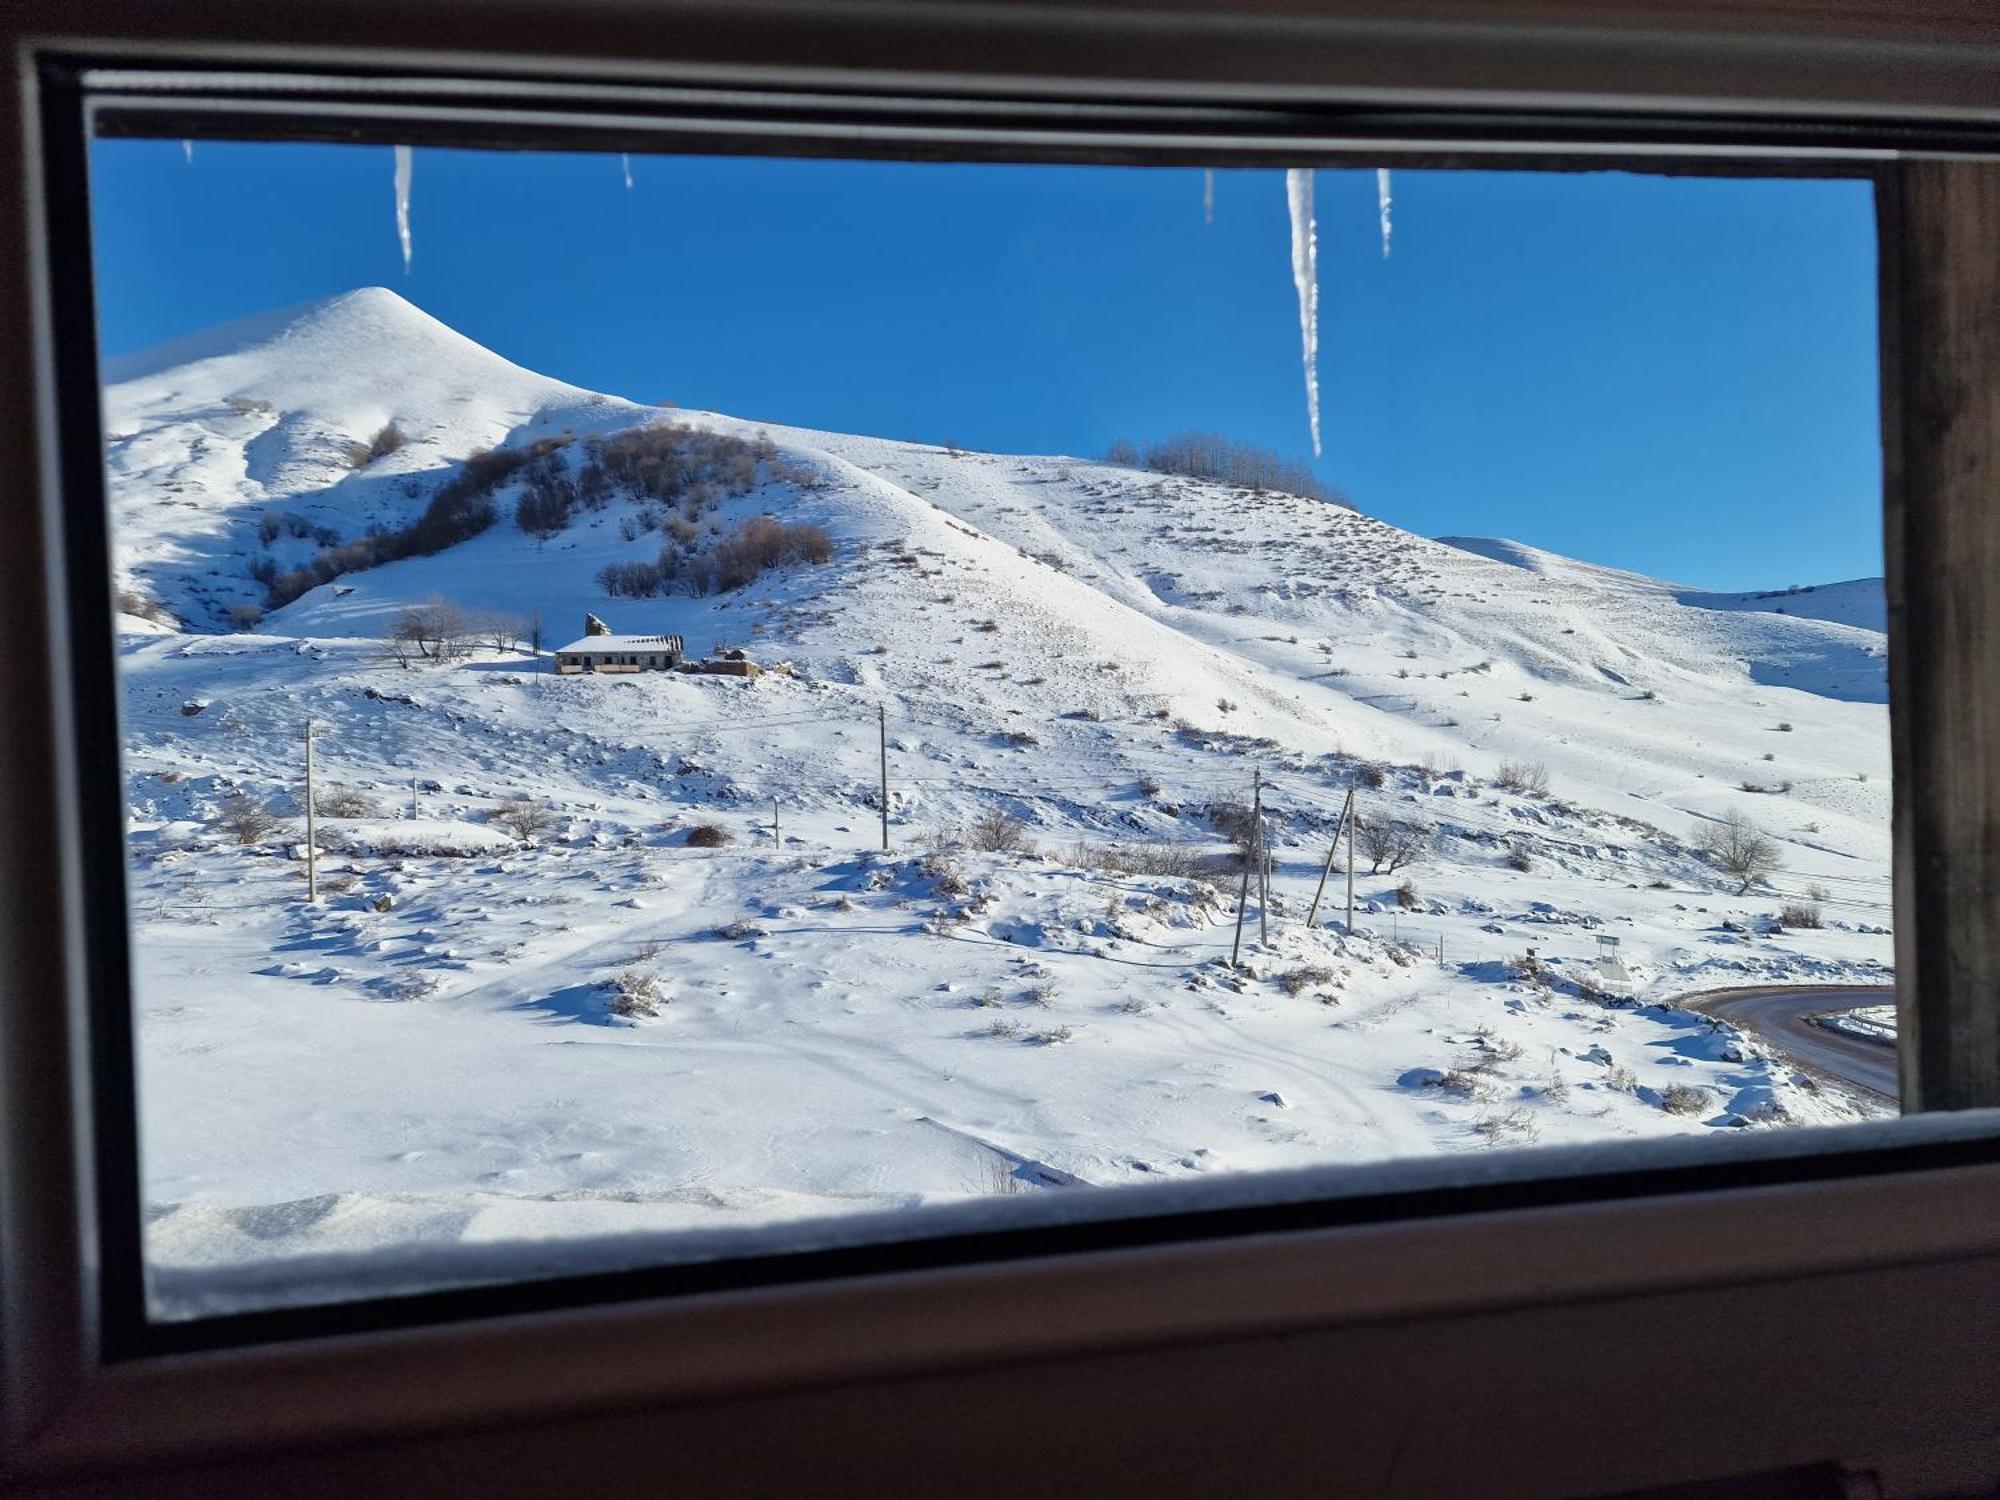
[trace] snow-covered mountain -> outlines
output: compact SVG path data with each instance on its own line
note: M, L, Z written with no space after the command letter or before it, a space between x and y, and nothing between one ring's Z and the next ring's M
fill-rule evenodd
M1334 505L1069 458L974 453L643 407L525 372L379 288L243 321L113 366L106 407L120 587L133 596L124 653L149 1187L167 1303L192 1307L218 1292L170 1272L344 1248L797 1219L950 1197L1759 1121L1840 1119L1873 1108L1688 1011L1597 998L1598 936L1615 936L1642 1000L1747 982L1887 982L1888 788L1883 638L1864 583L1773 596L1711 595L1496 540L1431 541ZM824 528L834 554L721 593L607 598L601 570L661 554L661 507L587 472L620 435L663 423L745 440L759 456L744 486L685 523L695 554L760 513ZM433 600L570 639L593 612L622 632L683 634L693 656L742 647L766 674L559 677L509 639L446 664L399 665L381 641L401 612ZM547 482L599 494L543 536L513 522L527 468L493 485L494 524L440 551L333 575L239 633L222 628L324 549L410 526L481 448L534 449ZM1303 924L1347 787L1369 818L1431 825L1429 858L1394 875L1359 869L1357 932ZM239 846L211 823L231 792L298 811L301 734L314 721L320 777L348 795L320 825L334 892L316 908L300 902L299 830ZM1267 943L1252 900L1244 970L1228 968L1237 892L1184 868L1225 848L1215 806L1248 798L1260 774L1277 864ZM1777 842L1784 868L1740 898L1694 843L1729 813L1747 814ZM1021 819L1035 852L966 849L963 830L994 814ZM553 826L523 841L485 820L517 799L550 812ZM1816 886L1826 927L1774 930L1776 907ZM893 852L879 854L878 710L885 714ZM686 846L700 823L733 836L721 850Z

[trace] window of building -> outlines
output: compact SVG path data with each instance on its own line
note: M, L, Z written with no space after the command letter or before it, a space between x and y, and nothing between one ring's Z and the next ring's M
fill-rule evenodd
M358 144L326 145L231 114L228 82L158 87L223 100L203 131L127 80L90 118L90 276L58 291L97 310L103 345L66 418L101 417L104 516L72 537L71 569L108 563L115 624L79 619L74 647L116 660L121 765L94 794L123 818L113 903L133 963L97 1000L129 1028L128 1089L105 1082L104 1124L137 1135L102 1183L119 1244L104 1270L129 1348L192 1347L241 1319L393 1305L536 1278L555 1300L1228 1230L1450 1201L1472 1179L1589 1185L1631 1169L1576 1152L1630 1144L1671 1183L1813 1128L1888 1121L1899 1109L1888 597L1882 553L1874 183L1866 171L1540 172L1528 151L1481 171L1409 147L1248 147L1216 121L1208 154L1096 140L846 158L728 153L669 127L630 150L482 151L371 121ZM700 630L744 646L657 681L557 675L544 636L591 614L622 635ZM579 261L536 308L493 248L489 212L560 191L604 232L526 225ZM332 286L343 235L375 242L381 285ZM687 227L678 278L646 277L662 213Z

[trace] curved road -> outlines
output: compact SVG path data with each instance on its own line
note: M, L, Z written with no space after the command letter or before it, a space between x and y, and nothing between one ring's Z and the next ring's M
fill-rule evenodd
M1895 1047L1862 1039L1812 1024L1812 1017L1863 1006L1894 1003L1894 988L1853 986L1761 986L1711 991L1681 998L1676 1004L1723 1019L1753 1031L1809 1069L1827 1074L1894 1100L1899 1090Z

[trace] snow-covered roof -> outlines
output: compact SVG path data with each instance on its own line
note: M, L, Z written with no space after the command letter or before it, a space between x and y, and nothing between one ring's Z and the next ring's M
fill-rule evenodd
M578 652L658 652L664 650L680 651L683 647L683 638L679 635L642 635L609 634L605 635L588 635L559 649L559 654Z

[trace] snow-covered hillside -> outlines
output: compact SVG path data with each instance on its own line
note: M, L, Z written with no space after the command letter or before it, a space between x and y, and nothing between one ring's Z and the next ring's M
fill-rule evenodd
M153 614L122 622L147 1179L164 1306L215 1306L210 1269L352 1249L801 1220L869 1208L1479 1148L1852 1118L1883 1108L1668 1000L1732 983L1883 983L1890 963L1884 638L1852 599L1813 616L1574 562L1510 542L1426 540L1338 506L1071 459L969 453L638 406L521 371L379 288L245 321L124 364L107 400L120 584ZM537 448L547 482L589 490L594 438L669 422L760 445L747 485L687 512L695 553L764 512L825 529L834 555L721 593L607 598L604 565L651 561L677 517L614 486L540 538L513 524L521 477L494 486L495 524L443 550L338 575L235 634L222 625L322 548L411 525L476 448ZM523 643L534 615L553 646L580 634L588 611L622 632L683 634L692 657L740 647L765 673L558 676ZM1421 864L1357 877L1356 930L1346 933L1344 873L1305 926L1343 796L1354 785L1365 817L1425 829ZM1276 870L1268 914L1250 900L1241 966L1228 966L1238 912L1225 828L1260 776ZM445 662L399 662L382 640L406 609L450 603L496 642ZM1770 834L1783 867L1741 895L1695 844L1733 812ZM321 788L322 902L303 903L301 749L311 719ZM272 807L280 826L242 844L215 823L232 793ZM1616 937L1639 1003L1604 992L1598 938ZM978 850L973 827L1013 819L1028 847ZM521 802L551 817L518 839L493 814ZM1776 927L1785 901L1821 906L1823 928ZM881 745L887 743L891 851L879 852ZM402 446L357 453L393 424ZM690 847L704 824L731 842Z

